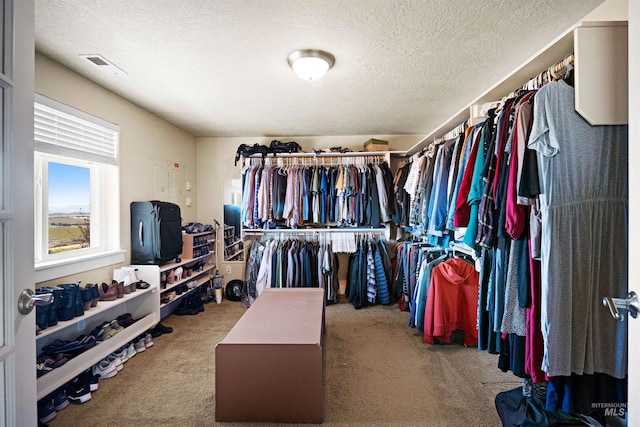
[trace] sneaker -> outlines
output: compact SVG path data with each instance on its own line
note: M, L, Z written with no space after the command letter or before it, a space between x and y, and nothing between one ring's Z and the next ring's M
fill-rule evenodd
M124 327L119 324L118 320L115 319L110 322L110 326L112 330L111 335L112 336L123 331L124 331Z
M84 403L91 399L91 393L89 385L80 381L78 377L71 381L71 382L67 384L67 394L68 398L71 402L78 403Z
M103 359L92 367L92 375L98 375L100 379L106 379L114 377L118 372L115 365Z
M136 346L132 343L131 342L127 348L127 359L129 359L136 355L137 353L135 347Z
M110 338L114 335L113 330L109 322L105 322L97 327L90 333L95 337L97 341L104 341Z
M145 347L148 348L152 347L154 345L151 334L147 333L144 335L144 339Z
M61 387L55 392L53 396L54 406L55 411L60 411L67 407L69 405L69 401L67 395L65 387Z
M94 375L91 370L88 370L79 375L79 377L80 381L86 384L88 384L91 392L97 391L99 388L99 383L100 375Z
M136 352L139 353L144 352L146 349L145 341L144 338L136 338L133 343L134 343L134 347Z
M122 370L123 366L122 362L120 358L111 354L104 359L107 361L113 364L118 372Z
M57 413L54 407L54 399L48 396L38 401L38 418L41 423L45 424L52 420L56 417Z
M128 359L127 347L125 346L123 346L115 351L113 354L114 356L118 357L121 361L121 363L125 363Z

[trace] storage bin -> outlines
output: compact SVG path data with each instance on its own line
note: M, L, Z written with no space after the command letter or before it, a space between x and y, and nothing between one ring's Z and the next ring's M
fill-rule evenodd
M370 139L364 143L364 150L368 152L383 151L388 151L388 141L376 139L371 138L373 139Z

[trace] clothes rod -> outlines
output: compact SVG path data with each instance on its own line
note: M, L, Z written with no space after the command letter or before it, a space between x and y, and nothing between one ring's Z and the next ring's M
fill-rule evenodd
M384 234L387 230L384 228L348 228L345 227L341 228L320 228L306 229L302 228L294 229L243 229L244 234L252 235L273 234L306 234L337 233L344 233L348 232L365 234L367 233Z
M319 157L317 158L328 157L351 157L374 156L384 156L388 154L396 154L401 155L405 153L404 151L374 151L370 152L364 151L359 151L357 152L349 152L343 153L339 152L333 153L334 152L314 153L278 153L276 154L270 153L264 156L261 154L253 154L247 157L242 157L251 159L258 158L266 158L291 157L305 157L312 158Z

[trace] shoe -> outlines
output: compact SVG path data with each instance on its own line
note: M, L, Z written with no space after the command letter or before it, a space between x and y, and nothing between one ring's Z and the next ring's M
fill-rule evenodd
M145 341L144 338L136 338L133 342L135 350L138 353L144 352L146 349Z
M118 373L117 369L115 365L103 359L92 367L92 375L98 375L100 379L106 379L114 377Z
M112 301L117 299L118 292L117 287L103 282L98 288L100 296L100 301Z
M174 328L164 326L160 323L158 323L154 328L159 330L162 334L172 333L173 329Z
M127 359L130 359L137 354L137 352L134 344L132 343L131 342L127 348Z
M37 305L36 308L36 324L40 330L44 330L49 326L49 322L50 308L54 306L50 305L52 304L42 305L43 306ZM48 292L36 288L35 291L36 295L48 294Z
M99 285L95 284L88 284L84 287L87 288L91 291L92 295L92 298L91 307L96 307L100 299Z
M103 359L108 362L113 364L118 372L122 370L124 366L123 365L121 359L117 356L113 354L112 354Z
M58 354L62 353L75 354L79 353L95 345L96 343L96 337L89 335L90 336L81 335L72 341L56 340L52 343L42 348L42 352L50 354Z
M112 280L112 286L116 287L117 291L117 298L123 298L125 294L124 283L125 282L119 282L115 280Z
M174 270L175 278L176 281L179 281L183 279L183 269L180 265L180 267L178 267Z
M88 370L79 375L79 380L84 383L89 385L90 391L93 392L98 390L99 388L99 383L100 375L95 375L93 374L91 369Z
M54 400L51 396L47 396L38 402L38 417L40 422L44 424L48 423L56 417L57 413L54 407Z
M149 348L153 346L154 345L151 334L147 333L144 336L144 338L145 348Z
M150 286L150 284L144 281L138 281L136 284L136 288L139 289L143 289L141 290L148 289Z
M92 330L91 334L95 337L97 341L104 341L110 338L114 335L111 326L110 322L104 322Z
M59 285L55 288L59 288L63 291L59 293L59 305L57 305L57 321L67 321L73 319L75 315L75 293L73 289L74 283L69 285ZM54 294L54 298L56 298L55 293Z
M57 285L65 290L63 302L64 302L64 305L68 310L70 306L74 317L78 317L84 315L84 310L83 301L81 293L82 289L77 283L73 283L69 284L61 284ZM64 320L70 320L69 318Z
M128 359L127 353L127 349L126 347L122 347L118 349L117 349L112 355L120 359L121 363L124 364Z
M81 295L83 306L83 310L85 311L89 310L92 306L93 298L93 293L90 287L85 286L84 288L81 288Z
M69 405L69 401L67 395L65 387L60 387L53 395L54 408L56 412L61 411Z
M148 330L147 333L151 335L152 338L156 338L164 334L155 327Z
M112 331L111 336L115 336L114 335L123 331L124 331L124 327L119 324L118 320L115 319L110 322L110 328L111 326L113 333Z
M49 310L49 316L48 325L49 327L57 325L58 320L63 320L58 318L58 311L62 305L63 296L64 292L63 288L55 287L42 287L40 291L53 294L53 300Z
M135 320L130 313L126 313L117 317L117 321L119 325L125 328L129 326L134 323L135 323Z
M67 396L70 401L76 403L84 403L90 400L92 396L91 395L90 386L87 384L80 381L78 377L75 377L71 382L67 384Z

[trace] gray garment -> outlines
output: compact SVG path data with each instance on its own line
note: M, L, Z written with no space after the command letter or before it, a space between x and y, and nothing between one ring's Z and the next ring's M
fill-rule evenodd
M501 330L502 333L512 333L524 337L526 334L526 327L527 309L519 306L518 297L518 269L517 258L516 241L512 239L509 254L507 273L507 277L505 294L504 309Z
M260 265L265 246L256 240L253 240L250 244L248 251L249 255L245 268L245 282L242 289L242 307L250 307L258 296L258 292L256 287L259 270Z
M537 151L539 175L542 193L539 198L542 221L541 259L542 275L541 319L544 344L543 370L553 377L580 374L604 373L617 378L624 378L627 371L627 340L625 332L625 323L613 321L602 300L605 295L624 296L627 290L628 207L627 160L628 126L591 126L574 110L574 89L563 81L549 83L536 94L534 106L534 120L528 147Z
M531 257L535 260L540 261L541 257L541 215L539 207L539 200L534 198L534 203L531 205L529 223L529 229L531 244Z

